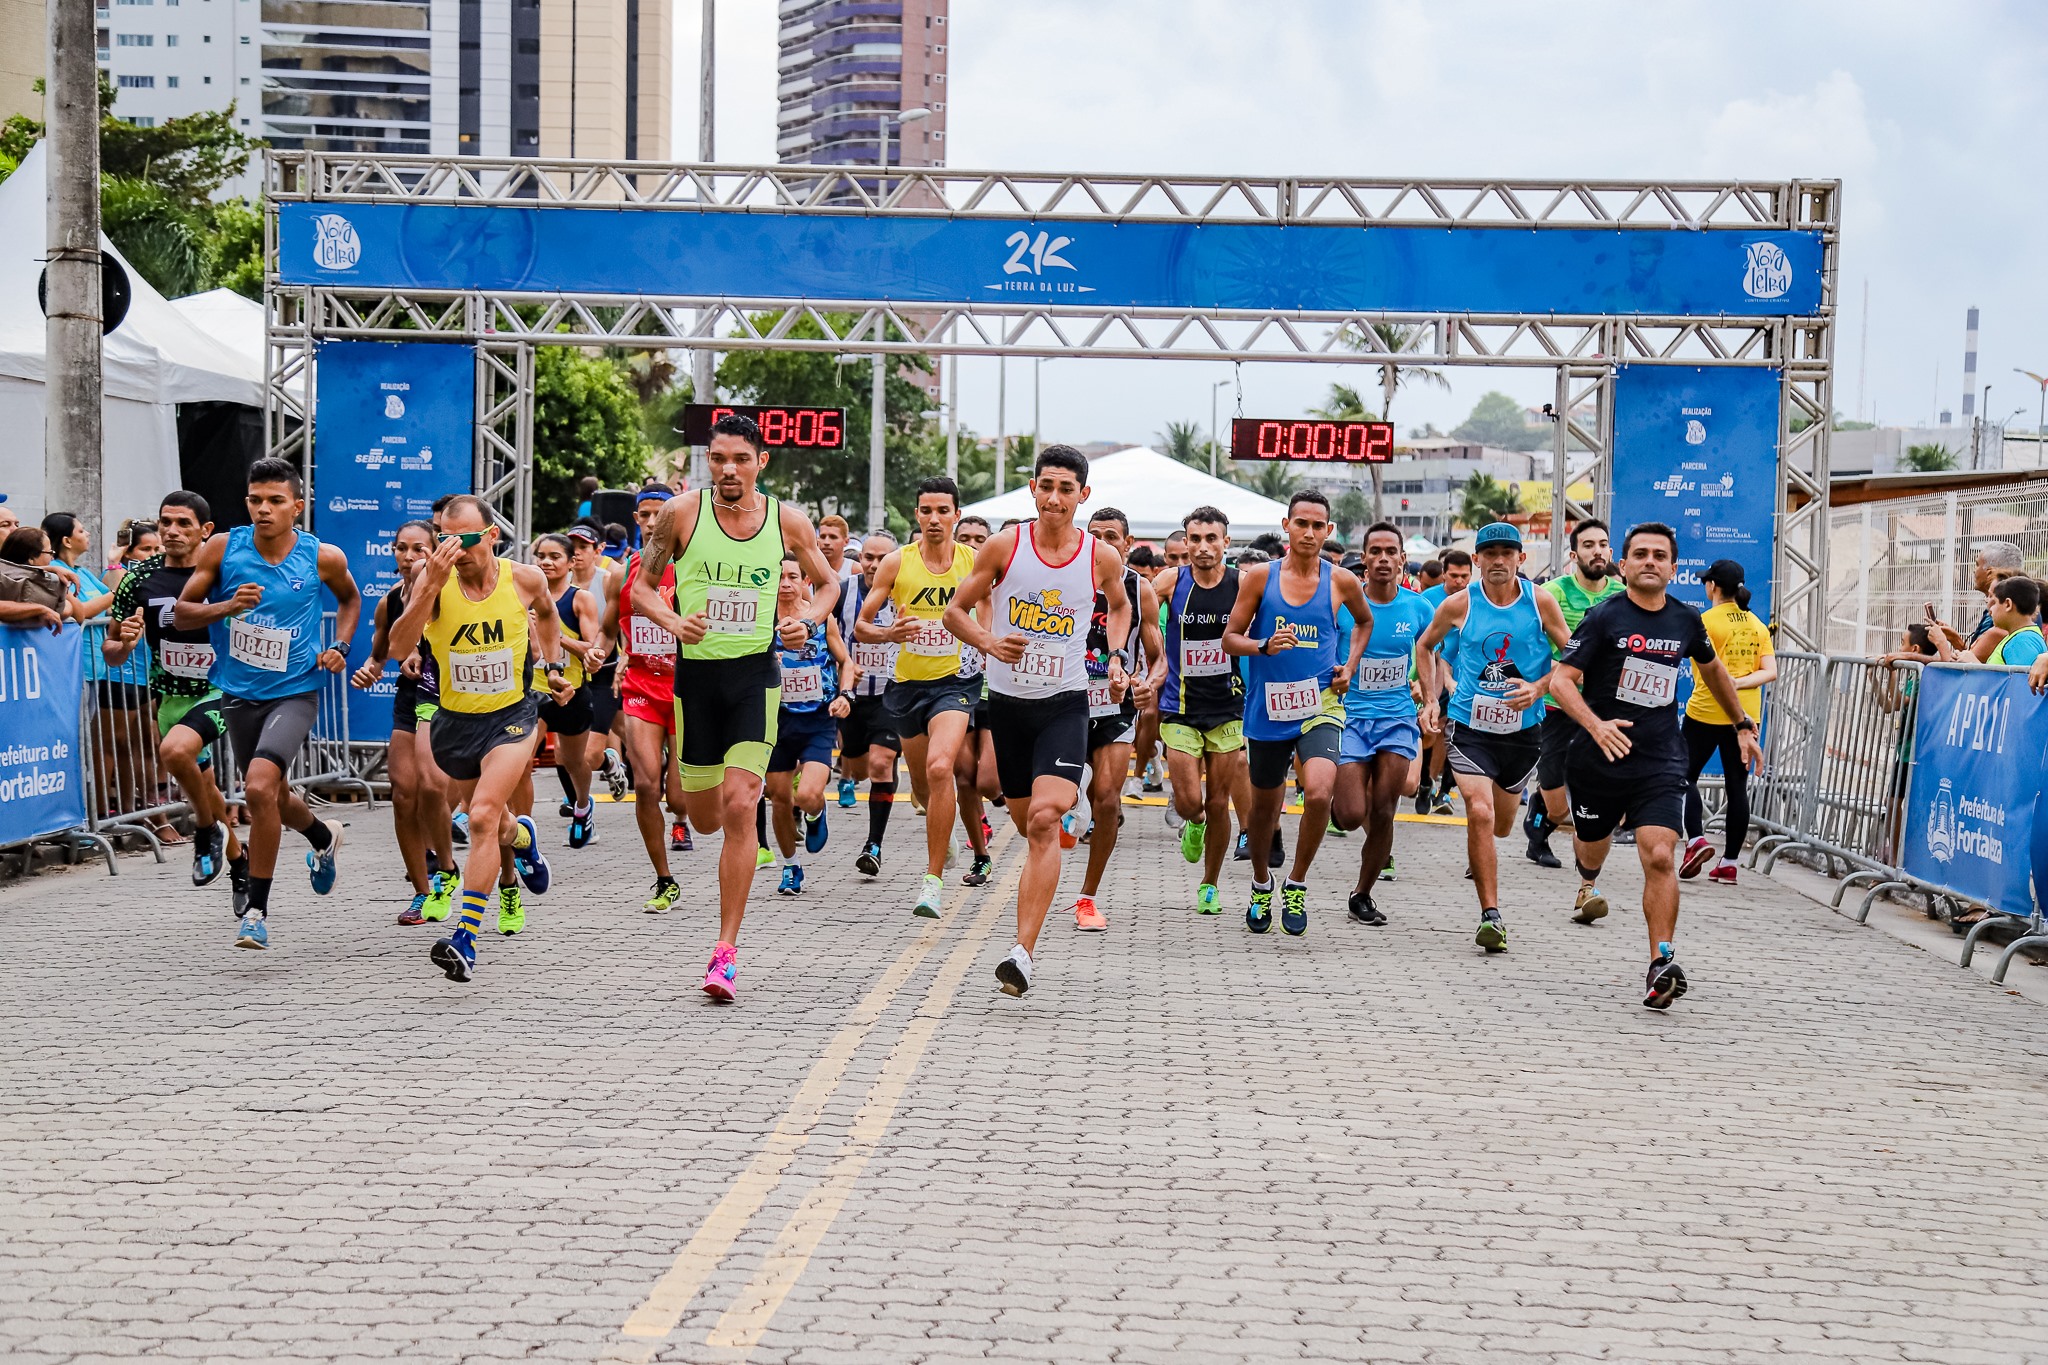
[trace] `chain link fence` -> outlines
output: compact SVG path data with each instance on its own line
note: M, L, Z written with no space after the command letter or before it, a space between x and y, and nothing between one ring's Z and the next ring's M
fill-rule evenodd
M1837 508L1831 512L1826 651L1833 656L1868 657L1898 650L1907 625L1923 621L1930 602L1943 620L1967 632L1982 610L1983 597L1973 584L1973 561L1978 547L1989 541L2009 541L2021 548L2027 571L2036 578L2048 577L2048 479L2013 486L1967 490Z

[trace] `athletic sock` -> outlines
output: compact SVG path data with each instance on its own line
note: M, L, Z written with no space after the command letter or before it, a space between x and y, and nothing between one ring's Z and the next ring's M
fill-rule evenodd
M317 852L323 852L333 843L333 835L326 823L316 817L305 829L298 831L305 837Z
M869 809L870 823L869 842L879 845L883 842L892 811L898 783L892 780L885 783L871 782Z
M767 805L765 799L757 800L756 819L757 845L763 848L769 847L767 832Z
M1256 893L1270 893L1273 889L1272 882L1269 880L1263 883L1256 881L1253 883L1251 889Z
M1306 882L1296 880L1291 877L1283 880L1283 889L1306 889Z
M573 805L576 800L575 790L567 768L557 765L555 770L563 792L564 799L568 801Z
M267 902L273 879L250 877L248 885L247 913L254 913L263 918L267 918Z

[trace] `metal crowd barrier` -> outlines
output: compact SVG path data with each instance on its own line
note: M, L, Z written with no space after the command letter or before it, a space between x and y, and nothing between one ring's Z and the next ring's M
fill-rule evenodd
M1756 866L1756 858L1797 837L1805 827L1805 803L1815 788L1814 743L1823 701L1825 658L1817 654L1785 651L1777 652L1778 680L1766 686L1761 767L1750 784L1752 826L1762 835L1753 846L1750 864Z

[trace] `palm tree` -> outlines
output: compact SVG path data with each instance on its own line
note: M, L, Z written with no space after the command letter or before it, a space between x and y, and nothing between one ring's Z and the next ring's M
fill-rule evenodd
M1234 482L1272 500L1285 503L1301 484L1293 473L1289 461L1259 461L1247 468L1243 465L1233 465L1229 477Z
M1375 520L1373 506L1358 488L1349 488L1339 495L1333 503L1332 514L1338 533L1349 549L1361 548L1352 535L1357 529Z
M1169 422L1165 430L1156 437L1164 453L1184 464L1206 470L1208 463L1208 444L1202 440L1202 428L1195 422Z
M1310 415L1325 421L1351 421L1368 420L1374 415L1366 406L1358 389L1342 384L1332 384L1329 396L1321 408L1312 409ZM1371 518L1376 521L1383 516L1382 473L1379 464L1368 465L1368 472L1373 491L1370 510Z
M1508 515L1520 511L1519 495L1515 489L1496 480L1492 475L1481 472L1473 475L1463 484L1459 519L1465 526L1474 528L1496 521L1505 520Z
M1909 446L1902 457L1902 463L1906 468L1919 472L1930 473L1957 470L1959 462L1956 453L1936 442Z

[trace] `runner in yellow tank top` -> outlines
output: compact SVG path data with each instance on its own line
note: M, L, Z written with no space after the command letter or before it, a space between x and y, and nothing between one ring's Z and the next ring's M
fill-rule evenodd
M934 919L940 915L946 862L952 850L951 828L959 806L953 778L956 757L964 744L981 691L980 679L960 677L961 645L941 620L957 589L973 569L974 551L953 539L959 512L957 485L941 475L922 482L916 510L918 539L885 558L862 605L855 638L866 643L892 642L898 645L896 675L884 701L904 746L914 789L927 807L927 865L913 914ZM895 624L883 629L874 620L885 600L895 608Z
M496 558L497 531L480 499L465 494L448 503L441 517L442 535L409 591L406 609L389 629L389 655L405 658L423 636L433 650L442 695L430 738L435 762L451 779L451 800L468 805L471 833L456 927L432 946L431 959L452 981L471 981L476 965L475 941L494 885L497 889L500 933L511 935L524 928L524 909L514 875L534 894L545 893L551 877L530 816L513 814L512 799L530 771L540 729L535 699L528 689L528 660L536 660L558 705L573 695L564 678L564 651L556 609L541 569Z
M689 821L700 830L722 829L725 836L719 859L720 936L704 977L703 990L721 1003L736 997L737 941L756 867L755 813L774 739L781 687L775 640L794 651L807 642L812 625L832 618L839 580L819 551L814 530L802 514L761 493L757 481L767 462L760 430L751 418L732 413L714 424L707 454L712 486L667 500L647 534L632 586L631 610L674 634L679 643L675 673L676 733ZM778 572L786 549L814 588L801 614L776 620ZM664 602L655 585L674 564L675 605Z

